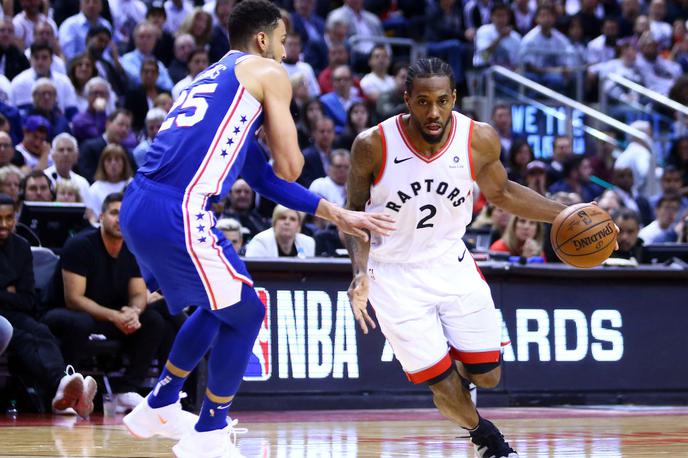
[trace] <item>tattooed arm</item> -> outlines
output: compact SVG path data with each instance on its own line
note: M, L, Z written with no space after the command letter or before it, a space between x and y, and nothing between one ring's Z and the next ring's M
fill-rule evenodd
M382 144L378 128L374 127L359 134L352 147L351 154L351 165L347 185L347 209L363 212L366 203L370 197L370 189L373 182L382 167ZM370 245L370 241L346 235L346 244L352 264L353 272L353 279L348 291L351 305L354 315L364 333L368 333L368 324L372 328L377 327L367 311L368 287L367 267Z

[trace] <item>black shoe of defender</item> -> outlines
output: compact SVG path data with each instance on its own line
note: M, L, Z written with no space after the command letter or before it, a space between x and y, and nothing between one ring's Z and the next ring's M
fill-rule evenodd
M474 444L479 457L484 458L518 458L518 453L510 447L497 427L487 420L481 418L479 427L476 431L471 433L471 440Z

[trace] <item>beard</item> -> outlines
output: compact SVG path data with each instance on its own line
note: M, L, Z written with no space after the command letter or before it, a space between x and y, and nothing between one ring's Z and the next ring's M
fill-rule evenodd
M449 117L442 127L441 131L437 134L429 134L424 131L422 123L417 119L413 113L410 113L414 126L420 133L424 141L428 143L433 145L437 144L441 142L448 125L451 121L452 117Z

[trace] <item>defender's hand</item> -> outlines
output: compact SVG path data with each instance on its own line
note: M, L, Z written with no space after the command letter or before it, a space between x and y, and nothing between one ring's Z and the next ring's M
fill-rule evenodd
M368 324L373 330L377 326L368 313L367 309L369 282L368 276L364 274L359 274L354 277L348 290L348 294L353 313L356 320L359 324L364 334L368 334Z
M348 210L344 209L340 209L338 216L333 222L337 225L337 227L345 233L363 239L365 242L369 239L368 232L375 233L381 235L388 235L395 230L394 221L392 217L388 215L380 213L367 213Z

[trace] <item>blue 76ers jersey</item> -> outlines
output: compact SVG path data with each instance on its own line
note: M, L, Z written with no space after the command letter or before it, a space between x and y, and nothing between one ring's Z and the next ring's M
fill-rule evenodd
M209 198L223 196L228 192L243 167L248 142L255 139L255 130L262 125L262 106L239 82L235 73L235 64L253 56L236 51L231 51L216 63L197 76L190 86L183 91L170 110L146 155L144 163L138 172L146 178L182 191L192 200L202 199L201 207L205 207Z

